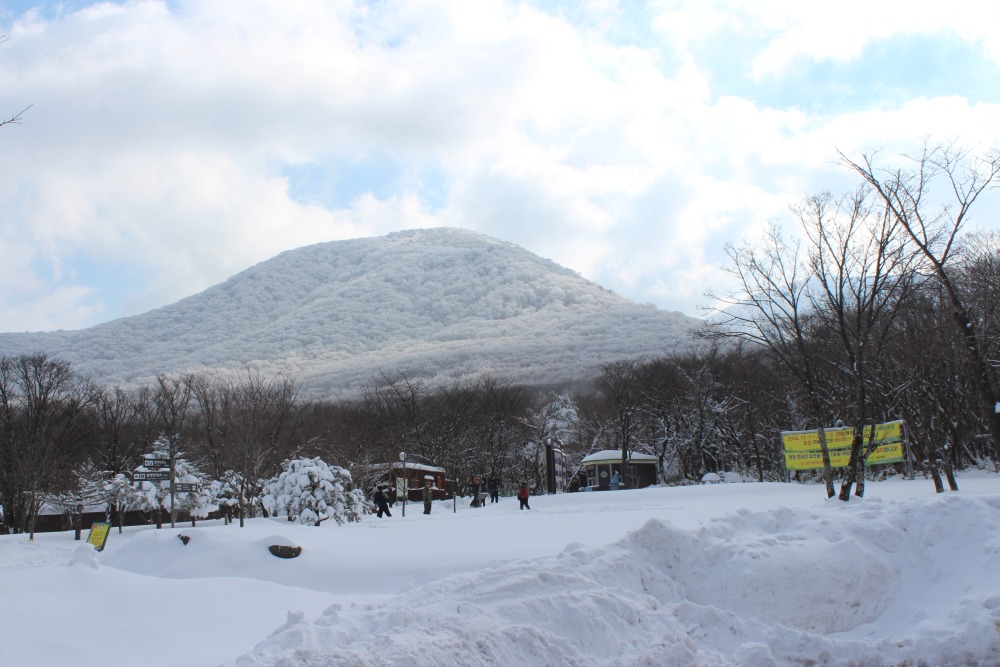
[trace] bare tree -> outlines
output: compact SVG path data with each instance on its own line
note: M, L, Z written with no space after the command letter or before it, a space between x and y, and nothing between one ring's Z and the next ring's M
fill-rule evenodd
M67 476L78 457L76 449L81 441L80 430L84 424L86 406L92 392L88 386L78 380L68 363L51 359L41 353L16 357L0 357L0 496L3 500L5 518L13 532L31 532L44 495L59 492L60 476Z
M249 372L235 382L213 382L203 379L192 379L189 385L200 409L201 437L206 446L207 456L216 470L235 491L241 527L245 525L245 518L254 516L266 480L279 472L282 462L299 454L295 432L301 410L297 400L298 384L288 377L266 380L256 374Z
M120 386L97 389L93 402L93 409L97 438L97 461L101 469L107 471L111 476L126 472L137 455L141 453L146 443L139 426L137 400L130 393Z
M643 414L641 407L641 390L639 380L640 361L632 360L621 360L602 365L598 385L604 395L609 416L610 432L617 446L621 451L621 483L629 487L633 482L627 475L629 460L634 449L639 442L639 434L642 428Z
M809 292L814 312L829 324L839 343L842 370L850 380L854 402L854 435L849 463L842 482L839 498L848 501L853 484L857 483L857 496L864 493L864 462L868 454L863 447L866 422L872 414L871 405L875 383L896 314L909 295L914 283L914 254L910 251L897 220L872 194L870 187L866 184L836 200L826 194L808 198L798 212L809 242L809 262L815 289Z
M973 206L987 189L995 185L1000 174L1000 153L995 150L979 156L949 145L930 146L926 141L923 150L916 158L909 158L912 166L908 168L885 168L880 166L876 152L863 153L856 162L840 152L844 164L864 179L883 200L888 211L918 247L929 270L943 286L952 310L952 319L970 361L982 411L989 425L993 446L995 462L1000 466L1000 391L983 349L983 345L974 314L970 312L969 305L949 271L956 249L959 235L967 223ZM949 201L940 205L933 201L940 191L947 192Z
M777 226L769 225L762 241L757 246L746 243L739 247L729 244L726 249L730 262L726 270L736 278L736 287L724 295L706 294L722 304L715 309L704 334L711 339L737 339L760 345L775 357L783 370L801 386L808 403L810 420L821 427L832 420L823 397L823 385L820 380L820 359L812 333L816 325L808 290L812 272L801 249L801 243L788 243ZM829 455L821 430L820 442L827 498L836 495Z
M11 124L19 124L24 113L26 113L32 106L31 104L20 111L6 118L0 118L0 126ZM5 35L0 35L0 45L8 41L9 37Z
M382 372L379 377L368 384L363 391L363 401L377 417L385 434L385 448L393 453L406 451L409 444L418 445L423 437L423 423L422 404L427 393L422 381L405 373L399 373L396 377L392 377Z

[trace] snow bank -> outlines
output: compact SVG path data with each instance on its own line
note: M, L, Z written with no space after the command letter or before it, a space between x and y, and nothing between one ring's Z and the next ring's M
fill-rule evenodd
M1000 663L1000 532L1000 498L950 496L904 503L831 501L816 510L739 511L694 530L677 529L668 522L654 519L615 544L603 547L569 546L557 555L511 562L425 584L380 604L334 605L313 621L298 616L235 663L238 667L403 664L438 665L665 665L669 664L763 666L783 664L908 664L960 665ZM978 526L986 542L984 549L968 548L969 526ZM935 600L935 605L912 604L917 600Z

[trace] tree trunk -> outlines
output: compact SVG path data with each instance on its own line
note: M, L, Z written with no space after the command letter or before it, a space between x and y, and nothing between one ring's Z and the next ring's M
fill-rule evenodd
M823 476L826 490L827 498L833 497L836 493L833 482L833 476L829 453L824 429L821 425L818 429L818 435L821 448L821 456L823 464Z
M930 460L929 465L931 474L935 487L936 493L943 493L944 489L943 483L940 474L936 460Z
M858 477L855 495L859 497L863 497L865 489L865 473L867 458L873 453L876 448L875 438L877 428L873 419L869 432L868 445L864 450L860 460L858 468Z
M949 484L950 491L959 491L958 485L954 473L954 468L950 465L948 465L945 470L947 479Z
M854 435L852 441L851 452L849 462L845 471L839 494L839 499L846 502L850 500L851 491L857 479L857 469L859 461L862 457L863 441L863 425L859 424L854 427Z

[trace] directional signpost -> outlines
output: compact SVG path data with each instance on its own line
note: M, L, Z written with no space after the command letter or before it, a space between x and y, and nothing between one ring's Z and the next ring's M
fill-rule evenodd
M170 504L171 522L171 527L174 527L176 519L175 494L181 491L174 482L175 472L175 467L173 447L171 447L170 458L144 457L142 465L146 468L170 468L166 470L152 470L132 473L132 482L147 482L170 481Z
M161 481L170 479L170 471L148 471L144 472L134 472L131 474L133 482L148 481Z
M181 493L182 492L196 492L198 489L198 485L194 483L175 483L173 487L175 492Z

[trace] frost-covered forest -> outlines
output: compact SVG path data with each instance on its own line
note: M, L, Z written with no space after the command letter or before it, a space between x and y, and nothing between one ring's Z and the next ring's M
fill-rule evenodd
M303 396L322 399L356 397L370 378L382 371L401 371L439 383L478 378L485 373L529 384L571 380L592 375L604 361L688 348L699 320L631 302L554 263L507 242L463 229L439 228L399 232L380 237L321 243L282 253L200 293L163 308L78 331L0 333L0 354L12 356L40 351L72 363L75 369L105 384L137 385L152 382L163 373L203 373L236 377L249 368L268 376L295 376Z
M542 444L552 439L576 464L589 452L610 449L657 455L664 482L682 484L722 470L765 482L785 479L779 432L844 424L855 427L854 462L864 458L862 425L902 418L916 467L943 490L945 480L955 489L954 470L971 466L995 469L1000 459L1000 234L963 234L965 213L996 175L998 161L976 162L943 149L929 149L911 172L879 170L870 156L850 163L860 177L858 189L842 197L810 196L798 209L799 230L771 229L763 242L728 248L737 287L719 298L722 306L701 331L702 344L662 354L624 357L602 363L592 374L574 381L518 382L484 368L450 381L439 372L433 382L404 368L388 368L370 376L353 398L337 400L304 397L298 377L259 372L161 374L145 385L105 385L84 379L69 362L43 353L0 357L0 494L8 526L15 531L28 530L41 505L60 497L79 497L96 476L112 494L115 476L135 470L147 455L162 455L164 441L183 454L189 476L231 490L216 503L236 507L241 518L264 510L266 490L289 460L312 457L350 472L353 484L367 487L366 470L406 452L409 462L443 467L460 484L476 475L498 476L506 485L524 477L541 487ZM840 472L842 497L863 491L865 475L894 475L896 469L852 466ZM942 182L956 199L951 207L928 210L922 189ZM504 301L502 295L455 295L467 305ZM412 308L413 318L433 304ZM834 479L824 475L831 496Z

